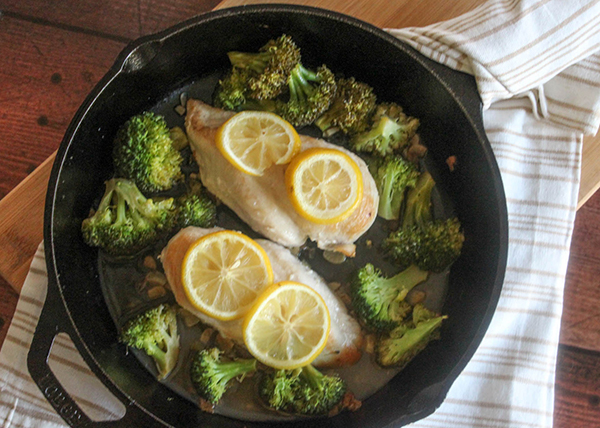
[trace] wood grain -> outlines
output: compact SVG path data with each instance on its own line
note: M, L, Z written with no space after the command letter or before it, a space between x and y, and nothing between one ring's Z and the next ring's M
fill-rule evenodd
M116 1L94 0L79 1L65 0L56 0L51 2L51 8L48 1L30 0L4 0L2 8L7 16L17 17L23 20L58 27L68 27L70 31L91 34L95 33L100 36L121 41L126 41L157 32L195 15L209 11L218 4L220 0L179 0L175 1L153 0L124 0Z
M125 44L91 35L79 34L75 37L67 30L32 23L5 16L1 20L0 43L0 80L2 84L0 95L0 175L0 198L4 196L56 150L75 112L99 79L103 76ZM38 172L48 174L44 169Z
M600 256L598 252L600 245L600 193L593 196L578 212L572 241L570 257L567 273L567 286L565 290L563 313L563 321L561 331L561 342L567 345L576 346L591 350L600 351L600 298Z
M54 160L54 155L52 155L30 175L16 187L14 191L0 201L0 213L4 213L3 220L0 224L0 246L4 255L0 263L0 275L18 292L21 288L36 250L43 237L44 202L52 164ZM28 195L27 199L21 195Z
M583 142L581 178L577 209L581 208L596 192L600 187L600 132L595 136L585 136Z
M554 428L590 428L600 426L600 354L596 352L591 352L563 345L559 347L558 357L559 363L556 374Z

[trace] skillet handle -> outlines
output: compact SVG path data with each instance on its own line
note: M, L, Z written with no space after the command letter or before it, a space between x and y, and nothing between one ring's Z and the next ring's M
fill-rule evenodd
M62 303L58 297L58 290L49 277L48 293L32 342L27 359L28 370L32 378L50 404L69 426L79 428L87 427L98 428L102 427L121 428L159 426L167 426L138 406L119 391L111 390L125 406L127 412L121 419L113 421L93 421L85 414L60 383L48 365L48 359L56 336L61 332L68 333L72 338L74 333L69 326L69 317Z

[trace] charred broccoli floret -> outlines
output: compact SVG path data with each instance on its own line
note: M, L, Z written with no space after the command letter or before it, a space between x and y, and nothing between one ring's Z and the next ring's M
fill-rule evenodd
M243 359L232 361L222 361L221 352L218 348L209 348L196 353L192 361L191 370L191 379L193 384L199 395L213 404L217 404L229 386L231 380L238 377L242 377L256 370L256 359Z
M246 76L247 97L258 100L272 99L281 94L286 87L290 74L300 61L300 50L291 38L285 34L276 39L271 40L256 53L238 52L229 52L228 56L233 67L247 71Z
M315 124L325 135L331 135L339 131L351 135L365 131L369 125L369 120L375 108L376 102L376 97L371 86L351 78L346 79L342 78L337 81L337 90L335 96L329 109L316 119Z
M326 414L342 401L347 388L345 382L336 375L324 375L310 364L299 369L293 370L281 370L265 373L259 387L259 393L265 402L273 409L304 415L313 415Z
M379 197L378 215L387 220L395 220L399 219L402 205L404 200L407 189L415 186L420 173L416 165L399 156L389 156L385 158L378 158L371 162L370 169L378 189Z
M164 118L151 112L146 112L129 119L118 131L114 141L113 150L113 158L116 176L132 180L142 192L153 192L167 190L184 177L181 171L182 155L174 148L169 129Z
M289 90L289 100L286 102L281 102L277 107L277 113L287 120L295 126L299 126L306 125L311 123L324 112L328 109L336 92L336 82L333 73L324 65L313 71L306 68L299 62L291 72L288 82Z
M131 255L148 246L158 239L163 232L169 230L172 226L173 218L176 211L173 198L157 201L145 197L132 181L124 179L112 179L106 182L105 192L96 211L82 222L82 232L84 240L88 245L98 247L113 255Z
M358 152L367 152L377 156L384 157L395 153L399 153L405 148L416 133L419 123L418 119L405 115L400 106L394 103L382 103L377 106L373 115L370 128L366 131L356 135L351 140L351 149Z
M177 363L180 347L180 339L177 328L176 309L174 306L163 304L135 317L126 323L121 331L119 339L123 344L143 351L151 357L152 357L158 370L158 378L163 379L171 372Z
M274 111L278 103L274 99L287 89L288 80L292 70L300 62L300 51L293 41L289 36L283 35L277 39L270 41L257 52L253 53L243 52L229 52L228 54L232 67L225 76L220 80L213 97L214 106L228 110L255 110Z
M401 227L396 231L391 233L383 242L383 248L394 260L402 266L407 266L413 264L424 270L435 272L441 272L453 263L460 255L462 249L464 238L459 220L454 218L434 220L431 211L431 192L435 184L434 180L428 172L424 172L420 176L414 188L409 190L406 200L406 207Z
M176 199L177 215L175 225L180 229L190 226L206 228L213 227L217 219L217 213L216 206L212 199L210 198L199 180L190 178L187 184L188 188L187 193Z
M413 308L412 319L404 322L378 341L376 347L376 357L378 364L384 367L394 367L403 368L433 340L439 339L439 332L442 322L448 316L440 316L428 310L421 304L418 304Z
M433 272L441 272L453 263L460 255L464 239L459 220L454 218L443 220L437 220L426 224L423 228L416 226L401 229L391 234L384 242L384 247L392 257L402 265L409 263L413 263L424 269Z
M412 307L405 299L409 291L428 278L428 273L415 266L411 266L405 270L389 278L384 277L380 270L376 268L371 264L367 264L356 272L351 283L351 291L352 305L359 318L368 329L379 333L388 331L396 327L410 314Z

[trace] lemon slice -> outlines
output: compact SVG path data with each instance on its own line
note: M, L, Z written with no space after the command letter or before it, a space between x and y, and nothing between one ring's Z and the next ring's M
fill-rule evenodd
M312 362L324 348L328 338L330 327L330 317L328 309L322 297L311 288L303 284L291 281L284 281L267 288L261 295L246 316L243 325L243 337L247 348L254 357L265 365L278 369L292 369L304 366Z
M285 173L285 180L288 193L293 206L300 215L313 222L321 224L331 224L344 220L358 207L362 198L363 188L363 181L361 172L355 161L342 151L334 149L312 148L304 151L293 158Z
M278 115L269 112L251 111L244 111L233 116L218 129L216 136L216 145L225 158L239 170L248 174L256 176L262 175L265 170L274 164L286 164L299 152L301 144L299 136L292 125Z
M190 303L201 312L220 320L228 320L240 318L248 311L261 292L273 282L273 274L269 258L263 249L254 241L242 233L226 230L207 234L190 246L184 258L182 268L182 282L185 293Z

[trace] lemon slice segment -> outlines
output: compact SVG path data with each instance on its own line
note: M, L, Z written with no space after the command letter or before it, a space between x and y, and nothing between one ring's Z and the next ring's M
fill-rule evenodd
M228 320L240 318L245 315L261 292L273 282L273 274L271 265L268 257L264 250L254 241L242 233L225 230L205 235L190 246L184 258L182 266L182 282L185 293L190 303L196 308L205 314L220 320Z
M216 139L217 147L226 159L237 169L250 175L259 176L263 174L266 169L275 164L286 164L299 152L301 144L299 135L291 124L276 114L268 112L252 111L244 111L235 115L228 120L217 130Z
M321 224L332 224L343 220L350 216L359 205L363 195L363 183L362 174L358 165L351 157L339 150L334 149L312 148L304 151L293 158L285 173L285 181L289 197L296 211L303 217L313 222Z
M330 327L330 317L328 309L322 297L313 289L306 285L291 281L283 281L269 287L262 293L244 319L243 328L243 338L249 352L259 361L268 366L278 369L292 369L304 366L311 363L321 352L325 346L329 335Z

